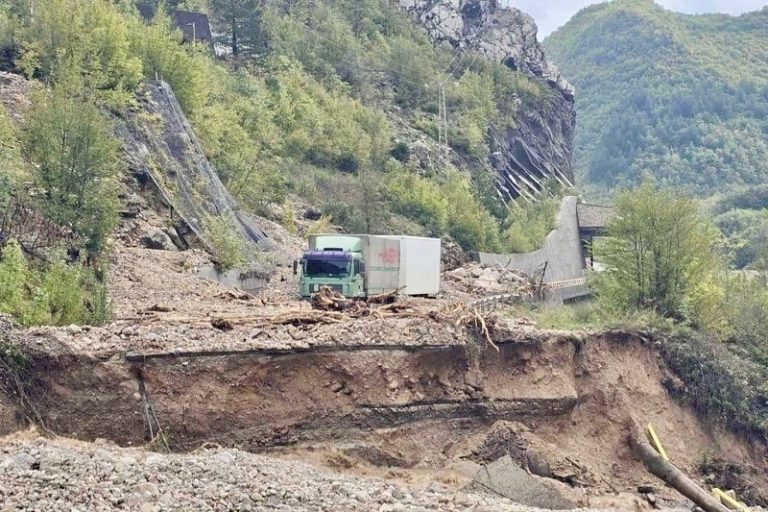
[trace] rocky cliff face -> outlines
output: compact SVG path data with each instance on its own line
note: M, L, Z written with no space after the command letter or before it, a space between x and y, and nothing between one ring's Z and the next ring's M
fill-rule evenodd
M475 53L519 71L534 79L544 81L552 93L535 108L521 108L517 126L513 130L493 131L489 134L494 155L493 164L499 172L499 191L508 199L527 194L529 189L539 190L547 179L554 178L566 185L573 184L573 174L571 166L572 144L575 122L574 89L546 58L542 47L537 40L537 28L533 19L516 8L502 8L497 0L397 0L400 6L421 24L434 42L445 42L458 49Z

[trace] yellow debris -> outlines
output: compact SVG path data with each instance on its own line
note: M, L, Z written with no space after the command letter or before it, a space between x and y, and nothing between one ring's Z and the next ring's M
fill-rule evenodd
M724 505L733 510L739 510L745 512L749 512L749 508L747 506L728 495L727 493L722 490L718 488L713 488L712 493L715 497L719 499Z
M664 460L669 461L669 459L659 438L656 433L654 428L650 422L647 426L647 431L650 437L651 444L662 457Z

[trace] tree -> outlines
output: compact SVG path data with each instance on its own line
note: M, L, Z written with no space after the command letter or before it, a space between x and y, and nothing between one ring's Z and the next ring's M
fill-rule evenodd
M37 96L27 118L24 143L27 156L34 165L35 179L42 191L42 205L49 220L69 227L86 239L86 247L93 255L102 249L106 237L117 222L117 201L114 182L117 163L117 142L111 134L106 120L94 104L71 94L61 86Z
M228 26L233 56L238 56L241 52L243 43L259 43L260 33L258 26L264 5L264 0L210 0L210 6L215 17L224 25Z
M686 305L697 293L701 284L710 282L709 277L717 265L712 248L715 241L715 229L699 215L698 207L692 199L680 196L670 190L657 190L647 182L635 190L620 192L615 199L616 216L607 227L607 238L596 246L596 256L606 267L605 271L595 276L595 283L598 295L606 306L623 311L652 310L664 316L680 318L685 314Z

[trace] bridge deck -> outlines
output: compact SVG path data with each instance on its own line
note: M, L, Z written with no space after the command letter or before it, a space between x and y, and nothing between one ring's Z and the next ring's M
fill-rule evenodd
M613 208L597 205L582 203L578 203L576 210L578 219L579 229L582 234L595 234L603 232L608 224L615 214Z

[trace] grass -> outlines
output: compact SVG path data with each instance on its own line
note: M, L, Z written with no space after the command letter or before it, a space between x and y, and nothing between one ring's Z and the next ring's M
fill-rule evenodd
M595 301L581 301L565 305L531 304L523 303L512 306L504 310L503 315L511 317L527 317L533 319L538 327L543 329L564 330L594 329L651 330L666 333L678 332L687 328L650 312L638 312L627 314L618 314L608 311Z

